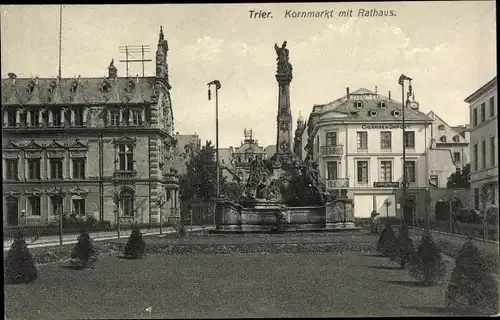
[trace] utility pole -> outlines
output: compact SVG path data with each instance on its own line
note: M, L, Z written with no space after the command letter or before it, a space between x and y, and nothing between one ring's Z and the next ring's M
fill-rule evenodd
M59 41L59 65L58 74L58 78L61 79L62 72L61 69L61 64L62 46L62 5L60 5L60 16Z
M211 100L211 95L210 86L214 85L215 87L215 103L216 137L216 201L219 199L220 195L220 176L219 153L219 145L218 140L219 136L218 127L218 91L221 87L221 84L219 80L215 80L213 81L208 83L208 100ZM215 216L216 212L214 209L214 230L216 226L215 223Z

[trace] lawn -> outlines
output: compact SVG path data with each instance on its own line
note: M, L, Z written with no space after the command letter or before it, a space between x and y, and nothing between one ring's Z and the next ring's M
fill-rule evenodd
M221 254L151 254L140 260L127 260L114 256L102 256L93 268L79 271L67 268L62 265L49 265L40 267L40 278L32 284L10 285L5 286L5 314L7 319L131 318L189 318L242 317L311 317L370 316L408 316L443 315L447 311L443 308L446 283L432 288L417 286L404 270L398 270L395 263L369 252L329 252L323 253L263 254L256 253L231 255ZM375 242L376 237L364 236L366 240ZM331 241L352 237L344 235ZM219 237L215 239L231 239L227 237ZM187 240L167 240L191 242Z

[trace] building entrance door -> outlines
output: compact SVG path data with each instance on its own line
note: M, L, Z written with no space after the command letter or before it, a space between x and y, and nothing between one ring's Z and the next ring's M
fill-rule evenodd
M8 226L17 226L19 222L18 202L18 198L14 197L8 197L6 200L7 221Z

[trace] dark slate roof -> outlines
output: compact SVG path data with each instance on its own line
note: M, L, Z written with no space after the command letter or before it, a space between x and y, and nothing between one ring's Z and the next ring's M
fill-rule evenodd
M361 88L349 94L349 99L345 96L326 104L320 106L315 105L315 111L322 115L324 115L329 112L344 114L343 120L364 121L362 122L373 121L393 121L401 118L393 116L393 111L397 110L401 112L401 103L379 94L363 88ZM419 111L406 108L405 111L405 119L409 121L431 121L431 119L425 114ZM357 101L361 101L363 105L362 109L355 106ZM380 108L380 102L385 102L387 108ZM371 116L369 112L373 110L377 111L377 115Z
M33 79L27 78L5 79L1 79L2 101L2 105L17 105L68 104L94 104L127 103L154 103L157 99L154 94L155 77L121 78L112 79L104 78L64 78L59 82L54 78L37 78Z

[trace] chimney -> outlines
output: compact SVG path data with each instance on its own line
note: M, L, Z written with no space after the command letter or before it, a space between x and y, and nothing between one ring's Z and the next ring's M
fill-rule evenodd
M117 69L114 65L114 59L112 59L110 65L108 67L108 77L113 79L117 77Z
M391 101L391 91L389 89L388 95L388 97Z
M349 87L346 87L346 98L349 99L350 99Z
M377 93L377 86L375 86L375 93Z

